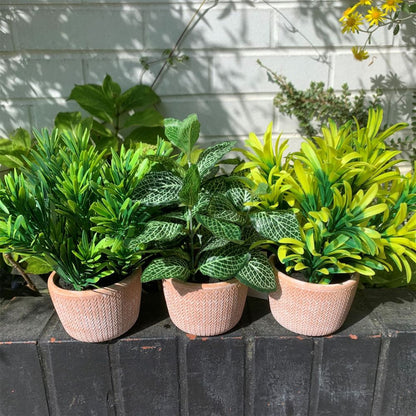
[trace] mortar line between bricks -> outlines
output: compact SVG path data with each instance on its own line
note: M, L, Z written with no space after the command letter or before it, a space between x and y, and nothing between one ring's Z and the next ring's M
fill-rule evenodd
M179 384L178 382L179 405L179 416L189 416L188 390L187 367L186 351L187 345L187 341L184 337L176 335L177 349L177 356L178 374Z
M48 385L47 381L47 377L45 369L45 364L40 345L39 341L37 340L36 344L36 348L41 374L43 386L46 402L46 406L48 410L48 415L52 415L50 404L50 397Z
M381 340L381 344L379 353L377 369L375 379L375 385L373 393L373 399L372 403L371 416L378 416L382 415L382 397L384 392L386 379L386 366L391 339L387 336L383 336Z
M107 357L109 366L110 374L111 391L112 395L112 413L108 412L108 416L116 416L120 413L117 410L116 390L115 389L114 370L112 354L113 356L113 350L112 346L116 344L111 343L107 343ZM107 407L109 403L108 396L107 394L107 396ZM120 414L125 414L124 409L123 410ZM111 403L110 401L110 405L111 407ZM124 406L124 401L123 404Z
M308 410L308 416L319 416L318 412L319 398L319 390L322 366L323 347L324 339L320 338L316 338L314 341L313 353L313 357L310 375L309 405Z
M244 416L254 416L255 381L255 339L252 337L247 337L245 344L245 352L244 375L245 381L244 402Z

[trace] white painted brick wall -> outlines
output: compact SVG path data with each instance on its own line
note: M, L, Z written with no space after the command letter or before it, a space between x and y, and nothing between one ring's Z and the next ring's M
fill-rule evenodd
M416 88L415 54L414 41L416 30L411 26L393 40L390 32L383 31L376 36L371 50L374 60L360 63L352 59L350 48L358 39L341 35L338 20L346 1L289 0L269 1L269 5L260 0L220 1L216 6L212 0L207 2L203 15L182 44L182 50L190 57L189 61L167 71L155 88L162 98L160 108L166 116L182 118L192 112L197 112L202 124L202 132L206 140L213 141L228 137L243 140L251 130L261 135L270 121L274 120L274 130L291 139L292 148L297 148L299 141L296 121L277 113L272 100L278 88L267 80L266 72L256 63L257 59L278 73L284 75L299 88L306 88L311 81L322 81L338 90L345 81L354 90L371 88L375 81L382 82L396 74L403 84L396 93L390 91L386 96L386 106L391 108L390 122L400 121L410 100L409 88ZM65 101L74 84L99 83L108 72L125 90L141 81L140 57L158 58L163 50L171 48L199 5L199 0L0 0L0 135L6 135L17 127L33 128L52 127L54 116L59 111L71 111L78 108L76 103ZM150 84L160 69L160 63L153 66L143 77L143 81ZM406 41L413 39L413 47Z

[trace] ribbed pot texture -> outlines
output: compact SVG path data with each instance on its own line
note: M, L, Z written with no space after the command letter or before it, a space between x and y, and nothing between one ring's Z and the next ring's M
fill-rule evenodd
M141 298L141 270L137 270L121 281L107 287L82 291L76 291L63 289L57 286L58 275L53 271L48 279L48 287L51 298L59 318L65 330L71 337L84 342L102 342L116 338L129 330L136 322L139 314Z
M339 284L334 284L324 285L300 281L289 276L277 270L274 265L274 260L272 256L271 261L276 276L277 290L269 294L269 301L272 314L278 323L290 331L303 335L312 336L321 336L328 335L338 330L344 323L349 311L356 292L359 280L359 274L354 274L351 279Z
M172 321L178 328L187 333L199 336L210 336L222 334L230 330L238 323L241 318L243 311L247 294L247 287L235 279L225 282L201 284L189 282L184 282L173 279L168 279L163 281L163 286L164 294L169 314Z

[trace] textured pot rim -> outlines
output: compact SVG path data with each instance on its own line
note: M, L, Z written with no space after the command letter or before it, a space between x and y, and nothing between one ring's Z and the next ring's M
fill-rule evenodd
M199 283L193 282L183 281L176 279L163 279L163 282L168 284L175 285L183 287L191 288L195 290L203 289L204 290L214 290L218 289L232 285L243 285L236 278L232 278L231 280L211 283Z
M328 292L335 291L353 286L357 284L359 280L359 273L354 273L349 279L345 281L340 283L330 284L320 284L307 282L299 280L288 275L278 270L275 265L275 261L276 255L271 255L269 260L273 268L277 273L279 279L285 280L292 285L306 290L313 291L326 291Z
M141 266L129 275L122 280L111 285L100 288L92 289L88 289L83 291L79 291L61 288L56 283L59 276L56 271L52 271L48 278L48 286L49 292L51 287L53 287L54 292L62 295L74 297L79 297L80 295L84 297L92 297L97 295L95 294L108 294L108 292L114 290L118 290L121 286L125 286L133 280L141 275Z

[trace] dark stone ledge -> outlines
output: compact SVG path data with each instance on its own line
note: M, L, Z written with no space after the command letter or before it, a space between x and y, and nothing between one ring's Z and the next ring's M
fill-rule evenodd
M299 336L281 327L272 317L266 300L248 298L244 315L238 326L227 334L215 337L195 337L181 332L170 321L161 293L144 294L138 323L126 334L117 340L100 344L88 344L75 341L65 333L47 296L36 298L26 297L3 301L0 306L0 416L93 415L104 416L137 415L233 416L302 415L321 416L328 415L369 416L412 415L416 406L414 383L416 371L416 293L406 289L367 289L358 293L346 322L340 331L330 336L315 338Z

